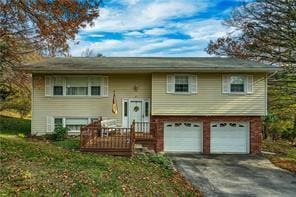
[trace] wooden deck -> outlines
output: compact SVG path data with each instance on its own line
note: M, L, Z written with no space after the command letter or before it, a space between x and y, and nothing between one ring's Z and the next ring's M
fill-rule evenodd
M150 130L150 128L154 128L154 124L148 123L133 123L130 128L114 128L102 127L101 120L99 120L83 127L81 127L80 150L82 151L116 155L122 155L133 156L133 148L135 143L142 143L147 144L151 147L154 147L154 143L155 139L154 131Z

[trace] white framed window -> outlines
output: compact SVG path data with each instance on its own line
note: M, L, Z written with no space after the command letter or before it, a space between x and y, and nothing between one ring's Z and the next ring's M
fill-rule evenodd
M182 74L175 74L173 75L167 75L167 93L186 94L196 94L197 92L197 77L196 75Z
M67 127L70 131L71 132L80 132L81 125L82 126L87 125L89 122L89 118L65 118L65 127Z
M253 93L253 76L251 75L223 75L222 80L222 93L235 94L249 94Z
M45 96L100 96L104 97L108 96L108 77L106 76L46 76L45 79Z
M86 125L92 122L93 121L98 119L99 118L91 117L61 117L57 116L57 117L48 116L47 119L47 132L53 132L54 130L58 125L69 128L69 132L80 132L80 130L81 126Z

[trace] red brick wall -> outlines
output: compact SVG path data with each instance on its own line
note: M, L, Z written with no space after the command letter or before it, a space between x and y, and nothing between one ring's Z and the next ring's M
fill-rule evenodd
M262 125L262 121L261 117L257 116L152 116L150 120L157 122L157 130L156 132L157 136L156 151L158 152L163 151L164 147L164 127L163 129L164 122L170 121L174 122L175 121L184 121L201 122L203 125L203 154L210 154L210 123L214 121L241 121L250 122L250 154L257 154L261 152L261 137Z

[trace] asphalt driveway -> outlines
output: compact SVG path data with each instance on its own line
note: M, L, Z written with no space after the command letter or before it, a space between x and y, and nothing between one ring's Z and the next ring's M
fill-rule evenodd
M283 170L275 166L268 160L261 156L241 155L212 155L208 156L200 155L172 155L168 155L173 161L176 168L195 186L203 192L205 196L256 196L271 197L275 196L284 197L296 197L296 175L285 170Z

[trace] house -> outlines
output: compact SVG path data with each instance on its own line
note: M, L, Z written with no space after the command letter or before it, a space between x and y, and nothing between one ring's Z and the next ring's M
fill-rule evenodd
M267 112L267 78L269 73L275 72L278 68L268 65L231 58L156 58L116 57L84 58L78 57L64 58L59 57L55 58L49 58L37 63L22 67L28 72L32 73L33 78L32 105L32 134L41 135L52 132L58 123L70 129L70 133L79 134L81 125L87 125L93 120L101 116L106 119L115 120L116 127L129 128L133 121L146 123L151 122L157 123L155 146L155 151L176 152L198 152L206 154L215 153L260 153L262 118ZM113 94L118 108L118 114L112 114Z

